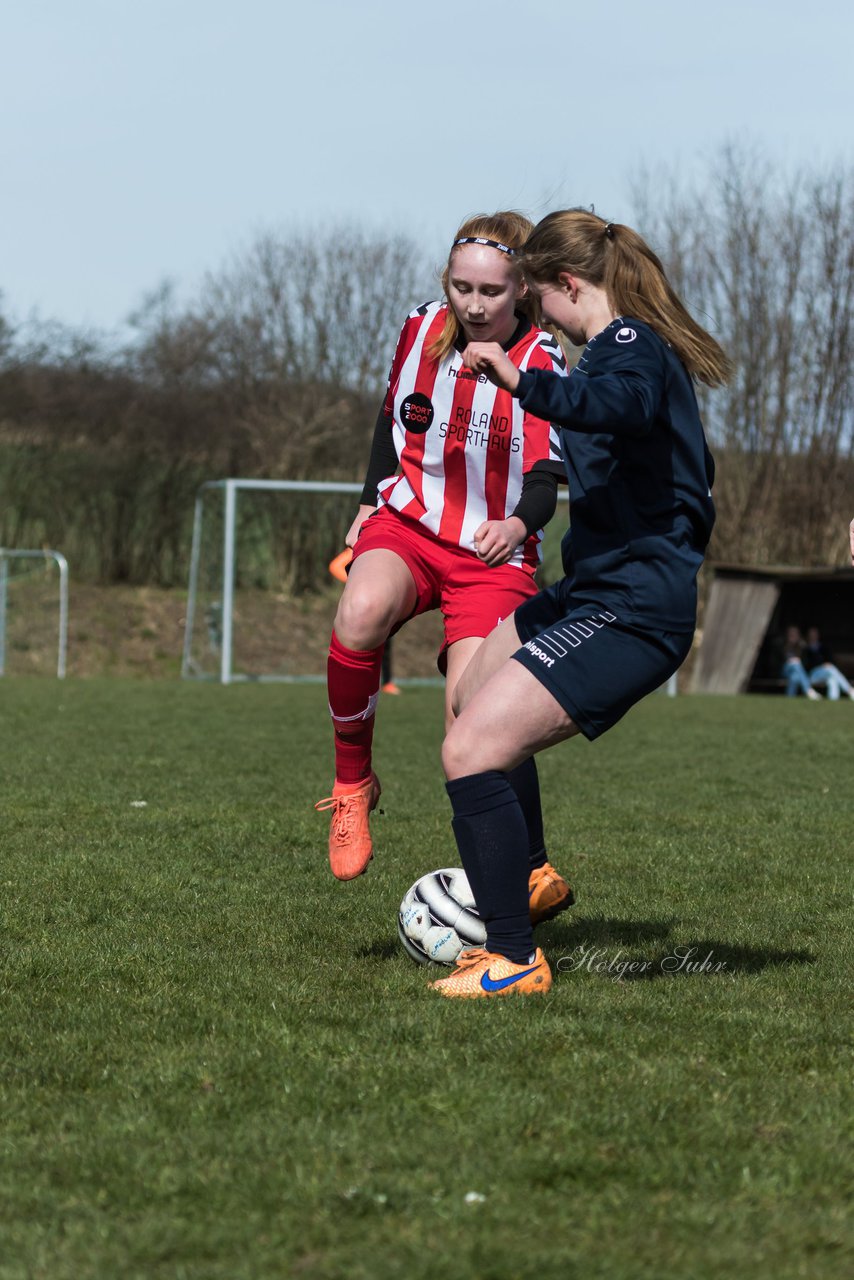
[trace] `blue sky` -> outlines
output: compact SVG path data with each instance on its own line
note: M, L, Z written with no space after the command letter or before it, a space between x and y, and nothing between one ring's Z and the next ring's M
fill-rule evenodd
M700 180L724 143L749 144L782 170L852 161L854 6L834 3L690 3L665 0L532 4L328 0L301 2L198 0L31 0L3 7L0 26L0 284L5 312L21 320L33 313L75 326L115 330L147 293L169 278L183 297L262 229L305 230L349 224L416 235L438 263L458 222L469 212L516 206L536 217L554 207L591 203L614 220L630 217L632 185L642 170L665 169Z

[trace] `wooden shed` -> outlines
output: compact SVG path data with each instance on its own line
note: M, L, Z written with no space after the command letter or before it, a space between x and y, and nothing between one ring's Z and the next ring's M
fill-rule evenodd
M710 566L714 575L705 611L701 643L696 656L691 683L692 693L781 692L782 639L787 626L798 625L804 633L809 626L817 626L838 667L854 681L854 568L818 569L783 567L758 567L718 564Z

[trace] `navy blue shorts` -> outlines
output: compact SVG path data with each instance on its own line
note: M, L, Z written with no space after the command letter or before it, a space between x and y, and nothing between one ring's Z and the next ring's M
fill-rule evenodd
M649 693L661 687L681 665L690 650L693 633L659 631L622 623L614 611L585 604L574 606L564 578L517 608L513 617L523 647L512 655L541 682L587 738L592 740L617 723L632 706Z

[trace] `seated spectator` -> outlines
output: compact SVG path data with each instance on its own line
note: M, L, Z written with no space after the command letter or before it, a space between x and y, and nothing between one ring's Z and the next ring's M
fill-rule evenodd
M825 685L828 699L832 701L839 700L841 692L854 701L854 690L844 675L832 661L832 655L828 647L822 643L818 627L812 626L807 629L807 638L801 654L804 667L809 676L809 682L813 689L820 685Z
M797 626L789 626L786 630L783 647L783 664L781 673L786 681L786 696L795 697L800 691L811 700L820 700L820 695L812 685L803 661L804 642L800 630Z

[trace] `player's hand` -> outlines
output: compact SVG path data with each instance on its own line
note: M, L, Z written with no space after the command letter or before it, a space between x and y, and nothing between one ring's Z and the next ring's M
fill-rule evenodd
M852 564L854 566L854 520L852 520L849 527L849 539Z
M377 510L376 506L364 504L358 508L358 513L345 538L345 545L354 549L360 530L364 522Z
M477 373L485 373L491 382L499 387L512 393L516 390L519 380L519 370L512 362L498 343L491 343L474 342L467 345L462 355L463 363Z
M490 567L496 567L508 562L519 545L528 534L523 521L514 515L503 521L494 520L485 522L475 531L474 540L476 551L479 558Z

